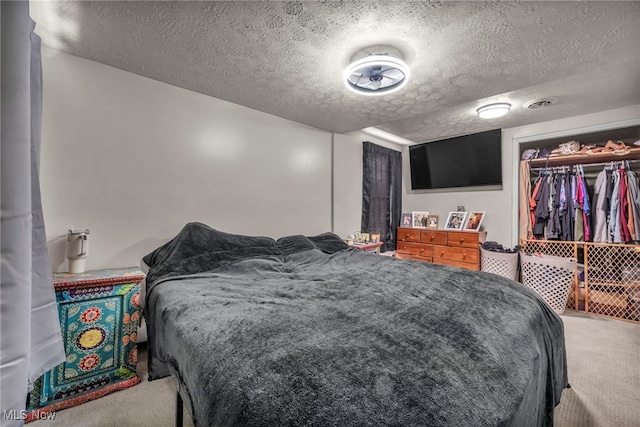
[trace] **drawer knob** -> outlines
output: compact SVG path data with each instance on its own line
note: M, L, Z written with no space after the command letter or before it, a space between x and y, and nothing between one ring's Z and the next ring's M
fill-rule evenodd
M461 238L460 241L460 243L463 243L464 242L464 238Z
M431 235L430 238L431 241L435 240L434 239L434 235Z
M422 248L421 247L420 252L423 252L424 250L424 248Z
M462 255L462 258L465 259L466 257L466 253L465 251Z
M445 251L441 251L441 255L442 257L445 253Z

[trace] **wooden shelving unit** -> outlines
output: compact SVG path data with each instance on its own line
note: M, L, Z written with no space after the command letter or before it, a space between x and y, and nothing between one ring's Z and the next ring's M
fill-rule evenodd
M564 166L569 166L581 164L596 164L622 161L627 160L640 160L640 148L630 148L628 153L624 154L614 154L611 152L603 152L592 154L579 154L555 156L546 158L535 159L528 161L531 168L553 167Z

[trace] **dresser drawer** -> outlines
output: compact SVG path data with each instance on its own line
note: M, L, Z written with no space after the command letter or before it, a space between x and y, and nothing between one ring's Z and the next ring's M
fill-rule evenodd
M420 239L421 243L433 244L438 245L447 245L448 240L446 231L422 230L420 233Z
M465 269L479 271L480 267L479 263L477 264L468 263L464 262L433 258L432 262L435 264L447 265Z
M477 247L473 248L442 246L434 246L433 253L434 262L438 259L461 262L473 264L479 264L479 251Z
M448 245L452 246L461 247L466 247L473 248L477 249L480 243L484 241L482 237L481 233L475 232L448 232Z
M403 254L413 255L417 255L425 257L433 257L433 246L418 243L404 242L397 242L397 252Z
M422 261L427 262L432 262L434 258L430 257L425 257L416 255L399 253L400 252L396 252L395 257L399 259L409 259Z
M397 239L399 243L401 241L406 242L420 242L420 229L408 228L397 228Z

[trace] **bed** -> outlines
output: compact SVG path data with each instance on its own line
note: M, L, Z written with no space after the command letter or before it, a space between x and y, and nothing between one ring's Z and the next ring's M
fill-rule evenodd
M275 239L226 233L200 223L189 223L169 242L143 257L147 265L145 317L147 322L149 381L172 375L195 426L552 426L554 409L568 383L562 319L532 290L500 276L409 260L396 259L350 248L332 232L310 237L299 235Z

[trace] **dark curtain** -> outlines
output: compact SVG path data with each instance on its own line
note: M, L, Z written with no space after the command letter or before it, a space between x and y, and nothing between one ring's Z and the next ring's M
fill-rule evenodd
M383 244L380 251L388 251L395 250L396 240L396 227L400 224L401 207L402 159L402 153L398 151L384 147L365 141L363 145L363 194L361 230L366 233L379 233Z

